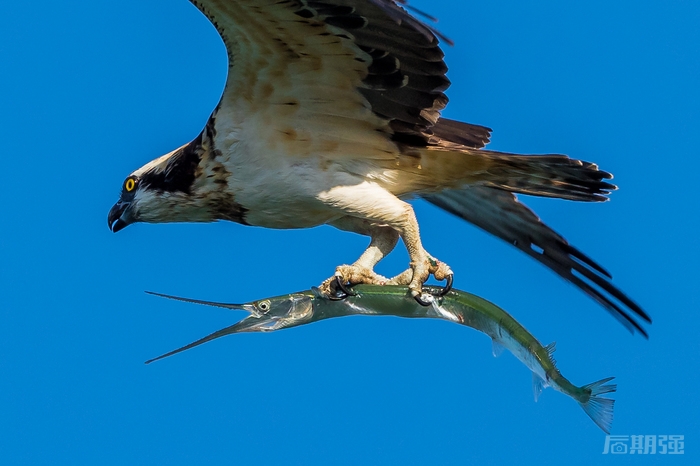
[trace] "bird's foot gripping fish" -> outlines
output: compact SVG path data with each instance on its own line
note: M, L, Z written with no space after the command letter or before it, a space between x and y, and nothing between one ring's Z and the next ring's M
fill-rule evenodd
M426 287L420 300L427 305L421 305L412 297L407 286L394 286L358 285L333 299L314 289L256 301L244 304L229 304L182 298L156 293L151 294L182 301L208 305L249 312L249 316L234 324L190 344L148 361L152 362L226 335L247 332L268 332L303 325L330 318L354 315L390 315L409 318L436 318L450 321L473 328L486 334L492 339L494 356L498 356L505 347L533 372L533 388L536 401L543 389L549 386L573 398L602 430L609 433L613 417L614 400L600 396L616 391L616 385L610 383L611 377L580 387L573 385L559 371L552 356L555 348L554 343L544 346L511 316L501 308L475 295L462 291L436 287Z

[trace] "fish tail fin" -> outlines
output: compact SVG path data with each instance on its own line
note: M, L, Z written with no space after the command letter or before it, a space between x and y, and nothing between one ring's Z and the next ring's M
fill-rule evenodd
M590 392L587 400L579 403L588 416L607 434L609 435L613 419L613 410L615 400L598 396L603 394L615 392L617 388L617 384L606 384L615 377L609 377L582 387L580 388L586 392Z

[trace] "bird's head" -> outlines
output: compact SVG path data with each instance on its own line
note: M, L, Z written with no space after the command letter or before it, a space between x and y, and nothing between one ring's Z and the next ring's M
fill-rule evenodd
M123 183L119 200L111 209L108 216L108 226L114 233L133 223L140 222L156 223L169 222L209 222L217 219L215 208L210 201L211 193L197 181L202 171L200 164L203 154L201 141L196 140L176 150L152 161L130 174Z

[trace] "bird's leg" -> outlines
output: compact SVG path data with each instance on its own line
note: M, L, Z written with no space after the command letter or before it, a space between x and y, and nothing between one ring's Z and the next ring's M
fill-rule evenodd
M407 285L414 296L419 296L422 292L422 286L432 273L438 281L445 280L448 276L453 274L448 265L434 258L423 248L420 237L418 224L413 209L407 204L406 210L402 220L398 227L401 236L407 248L410 259L410 268L389 280L385 284Z
M367 284L383 284L387 283L387 278L377 274L373 271L376 264L393 250L398 241L399 235L393 228L374 225L366 220L354 217L344 217L331 224L340 229L366 235L371 237L371 241L368 247L356 262L350 265L337 266L335 275L322 283L320 287L321 291L330 295L334 295L336 291L336 277L340 279L341 283L353 285L362 283Z
M318 196L320 200L346 213L350 218L359 217L367 220L369 225L389 227L400 235L406 245L410 259L410 274L405 272L395 278L391 283L407 284L415 297L421 294L423 284L432 273L440 281L453 273L448 266L432 257L422 246L418 224L413 209L410 204L402 201L384 188L370 182L364 182L356 185L338 186ZM383 251L379 248L372 252L372 245L366 252L366 263L360 259L360 265L371 264L372 268L384 255L388 254L396 243L396 235L391 242L387 241ZM388 283L372 272L368 277L358 274L350 278L359 278L361 283L378 283ZM340 228L360 232L349 220L347 225L335 225ZM344 269L340 266L339 272L357 272L363 269ZM374 242L375 235L370 234Z
M386 285L407 285L411 282L413 275L413 269L409 268L401 273L393 277L387 281Z

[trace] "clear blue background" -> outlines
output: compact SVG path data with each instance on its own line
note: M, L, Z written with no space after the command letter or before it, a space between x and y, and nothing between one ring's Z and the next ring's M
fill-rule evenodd
M414 1L415 5L441 18L439 28L457 43L448 50L451 103L444 115L494 127L492 149L530 153L561 152L596 163L615 174L620 189L605 206L527 198L543 219L612 272L618 285L652 313L651 340L631 335L592 300L514 248L422 202L415 203L426 247L456 270L456 285L502 305L544 343L557 340L559 368L576 385L615 375L619 384L613 434L685 434L685 457L602 457L604 436L572 400L550 389L534 404L528 370L509 354L494 360L487 337L447 322L361 317L338 319L278 333L231 336L146 367L142 362L235 321L243 315L145 296L144 289L234 303L305 289L330 275L337 264L354 260L366 245L366 239L326 227L297 231L271 231L227 223L190 225L135 225L114 236L105 219L128 172L197 136L222 91L227 67L224 48L211 24L185 0L96 2L39 0L1 3L0 12L0 128L3 166L0 187L0 453L3 464L440 464L655 464L697 461L700 442L698 307L698 148L700 144L700 3L689 1ZM378 269L389 275L405 268L407 256L400 247Z

